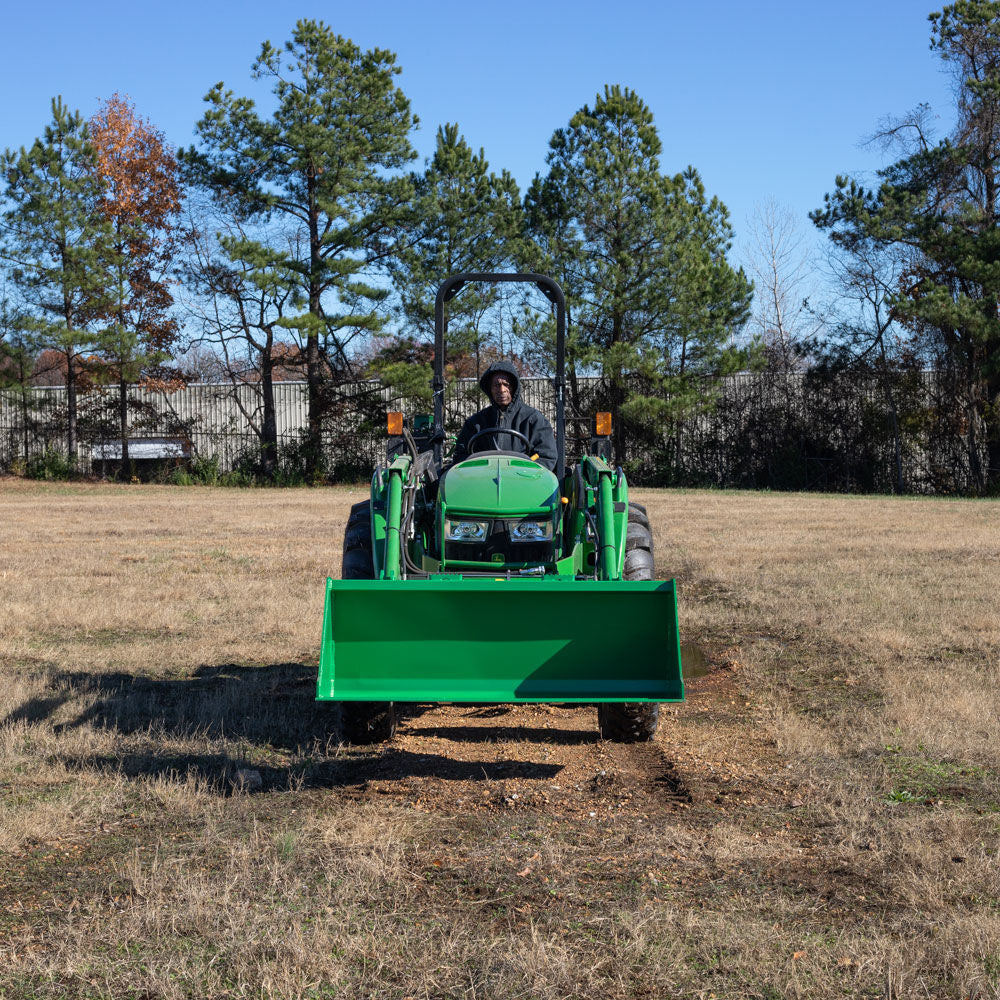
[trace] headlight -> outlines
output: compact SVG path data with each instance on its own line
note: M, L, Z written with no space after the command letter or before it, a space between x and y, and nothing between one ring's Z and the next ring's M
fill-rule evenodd
M510 522L510 536L512 542L544 541L552 538L552 521L523 520Z
M489 522L461 520L454 521L445 520L445 539L453 541L481 541L486 538L489 530Z

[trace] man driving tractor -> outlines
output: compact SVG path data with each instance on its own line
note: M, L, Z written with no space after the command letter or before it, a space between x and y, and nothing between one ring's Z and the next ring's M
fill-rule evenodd
M549 470L555 470L558 454L554 434L550 423L541 412L520 400L520 379L514 366L508 360L491 364L480 378L480 387L493 403L467 419L457 439L454 457L456 463L470 457L469 445L474 443L473 451L491 449L520 451L524 449L524 439L528 441L528 454ZM478 441L472 442L473 436L478 436ZM494 429L494 434L483 433Z

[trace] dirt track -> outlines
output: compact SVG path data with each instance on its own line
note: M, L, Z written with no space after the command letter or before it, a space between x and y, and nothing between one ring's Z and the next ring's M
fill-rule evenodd
M688 682L686 703L662 706L660 728L654 743L625 745L599 739L594 706L524 704L492 706L454 705L414 706L403 713L396 736L382 747L347 749L333 781L357 798L381 796L428 812L445 813L477 811L544 811L552 817L589 819L601 824L623 817L650 819L689 809L695 803L731 804L769 801L786 806L800 794L773 749L747 725L747 702L738 695L732 677L739 664L719 657L704 676ZM706 723L712 725L712 746L728 745L728 750L718 757L699 737Z

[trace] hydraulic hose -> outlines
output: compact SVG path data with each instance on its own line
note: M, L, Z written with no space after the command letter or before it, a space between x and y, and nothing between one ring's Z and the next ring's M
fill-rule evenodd
M404 501L405 505L405 512L402 523L401 546L401 553L406 577L427 578L429 574L415 564L410 557L406 542L409 532L409 528L414 516L416 492L416 485L412 484L408 486Z
M591 512L585 508L583 512L595 540L597 542L599 535L596 522ZM593 573L591 574L594 580L598 580L598 563L595 558Z

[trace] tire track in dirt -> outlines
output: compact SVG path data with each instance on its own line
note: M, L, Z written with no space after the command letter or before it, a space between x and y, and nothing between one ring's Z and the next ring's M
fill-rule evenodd
M443 704L408 708L394 738L382 747L348 750L339 765L336 783L352 796L388 796L426 811L541 809L555 816L577 816L597 819L617 815L647 815L675 810L688 804L691 797L659 742L627 745L600 740L594 706L514 704L489 706Z
M762 809L771 814L799 806L808 793L783 761L760 709L739 688L740 662L734 650L706 650L704 666L687 684L687 702L662 705L657 739L650 743L618 744L599 738L595 706L532 704L478 705L441 704L405 706L395 738L383 746L343 748L330 782L350 798L384 798L428 812L507 811L545 812L555 818L664 817L691 810L690 823L711 825L727 815Z

